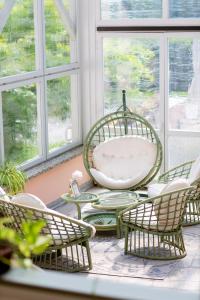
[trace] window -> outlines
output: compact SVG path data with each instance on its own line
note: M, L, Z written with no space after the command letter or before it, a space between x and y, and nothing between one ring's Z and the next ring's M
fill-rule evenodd
M200 18L200 1L198 0L189 0L191 1L185 0L170 0L169 3L169 14L170 18Z
M100 0L101 10L100 15L102 20L127 19L150 19L175 18L200 18L200 4L199 0L147 0Z
M157 1L159 0L133 1L126 0L116 1L112 0L108 1L101 0L98 7L100 11L97 15L97 71L97 90L101 93L97 97L98 110L104 115L115 110L120 106L122 99L121 91L126 88L128 106L134 111L145 116L158 132L164 148L165 157L163 167L167 169L185 161L195 159L200 151L200 91L199 87L200 77L200 1L170 0ZM190 26L198 26L198 32L193 31ZM170 25L177 25L177 29L170 29ZM188 25L188 32L183 31Z
M101 3L101 15L103 19L127 19L148 18L161 18L162 16L162 0L123 0L116 1L114 0L102 0Z
M74 62L71 58L71 51L72 51L70 43L70 34L68 28L66 28L59 14L59 12L56 8L53 0L44 1L45 7L45 23L46 41L45 46L46 44L46 61L47 67L51 67L58 66L65 64L70 64L68 63ZM65 1L65 5L66 3L69 10L69 1Z
M15 75L35 70L36 69L35 60L35 37L33 5L33 1L29 0L18 0L11 10L6 23L3 29L0 33L0 77Z
M77 84L77 75L68 75L62 76L58 78L48 79L47 82L47 91L48 123L48 127L49 139L48 143L49 151L51 152L67 144L69 145L73 143L77 142L76 139L78 135L77 131L78 129L78 120L77 116L74 112L79 111L74 106L78 104L73 102L73 92L74 88ZM79 98L77 92L74 96L75 99Z
M13 88L9 90L2 92L2 103L3 123L4 143L5 159L8 160L14 161L19 164L27 160L31 159L39 155L38 134L38 129L37 122L38 124L37 101L36 91L37 89L36 84L29 84L22 87Z
M131 110L142 114L151 121L155 128L159 128L159 116L160 94L160 42L159 38L147 36L142 37L142 35L135 34L134 36L106 37L103 39L104 67L104 113L106 114L116 110L121 104L121 92L124 88L127 92L128 105Z
M80 120L79 86L79 66L77 54L76 1L72 0L17 0L15 1L0 1L0 110L2 114L0 126L1 133L0 161L11 160L25 168L47 159L82 143Z

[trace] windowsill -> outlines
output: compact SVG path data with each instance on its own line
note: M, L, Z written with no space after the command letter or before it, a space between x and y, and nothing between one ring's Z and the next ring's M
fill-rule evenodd
M143 284L119 282L113 280L107 280L100 277L89 277L88 274L85 276L77 274L61 273L53 271L35 270L14 269L0 277L0 289L4 292L2 296L6 295L6 299L11 299L11 294L13 299L26 299L28 294L30 299L35 299L38 297L49 299L52 295L58 299L103 299L127 299L156 300L180 299L184 300L188 299L195 300L199 299L198 293L190 291L186 291L173 288L158 287L150 285L150 286ZM13 297L13 292L15 296Z
M78 156L83 153L82 152L83 146L78 146L59 155L44 162L40 163L37 165L26 170L25 172L27 176L28 179L48 171L49 170L62 163L70 160Z

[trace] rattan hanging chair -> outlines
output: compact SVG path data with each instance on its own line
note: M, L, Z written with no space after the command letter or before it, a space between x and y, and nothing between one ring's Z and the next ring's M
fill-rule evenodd
M156 132L150 123L143 117L135 113L130 111L126 104L126 98L125 91L122 91L123 97L123 105L115 112L105 116L96 122L87 135L84 145L83 155L85 167L88 173L95 183L106 188L113 189L117 189L126 190L124 189L134 190L145 187L156 175L160 168L162 160L162 145Z

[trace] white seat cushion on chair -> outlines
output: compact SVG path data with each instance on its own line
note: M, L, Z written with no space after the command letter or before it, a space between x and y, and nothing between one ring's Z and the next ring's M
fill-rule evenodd
M178 192L177 195L175 193L173 196L169 195L164 196L161 201L161 198L155 199L153 202L155 215L157 216L158 222L158 229L161 230L172 230L176 228L180 221L180 217L183 213L185 204L184 206L183 200L184 201L183 197L180 196L177 200ZM177 191L185 188L189 188L190 184L188 180L182 178L178 178L165 185L160 194L165 194Z
M153 184L149 184L148 187L148 196L149 198L158 196L162 191L166 185L165 183L151 183Z
M188 180L183 178L177 178L165 185L160 193L161 194L169 193L174 191L190 187L190 184Z
M8 195L7 196L5 191L1 186L0 188L0 198L5 201L10 201L10 199Z
M200 156L199 156L192 165L189 176L188 181L189 179L190 184L192 184L196 181L199 181L200 179Z
M74 239L74 240L79 238L78 236L73 233L66 233L63 229L62 233L59 232L55 223L56 222L60 223L65 222L70 223L70 219L73 223L74 218L66 217L69 221L66 220L62 221L61 218L65 218L66 216L63 214L47 208L43 201L36 196L28 193L20 193L18 194L12 198L11 202L25 206L42 210L46 212L44 216L45 216L46 220L49 225L49 229L45 229L44 231L46 234L50 234L54 240L55 245L59 245L63 242L61 241L67 242ZM93 237L94 236L96 232L95 228L91 225L81 220L78 220L79 224L87 225L87 227L90 227L91 231L91 237ZM38 218L41 218L42 214L38 211Z
M136 136L124 136L112 138L100 144L94 149L93 154L93 158L94 168L90 169L91 174L97 182L106 187L113 189L128 188L135 185L145 178L153 167L156 160L157 148L155 144L146 139L142 137Z
M38 209L47 209L46 205L45 205L41 199L34 195L29 193L20 193L12 197L11 202L18 204L19 204L30 207Z
M66 232L64 230L64 226L62 230L61 231L62 226L60 225L63 223L67 223L68 225L71 219L72 223L74 219L70 217L67 217L67 219L69 220L63 220L62 218L66 217L66 216L61 213L55 211L47 208L46 211L53 215L54 216L48 215L47 217L49 221L50 224L53 224L49 227L51 227L49 234L53 237L54 241L55 244L58 245L62 244L62 241L67 242L74 240L76 240L82 237L82 234L75 233L72 229L71 233L70 230L66 235ZM96 231L95 227L81 220L77 220L81 227L81 225L87 226L91 231L91 238L95 236L96 232ZM55 224L56 221L59 225L59 230L58 230L56 225Z
M200 179L200 156L199 156L192 165L188 179L188 181L190 184L191 186L195 181L199 181ZM161 193L165 186L167 186L167 184L159 183L151 183L153 184L149 184L148 189L148 197L155 197ZM179 179L178 177L177 179ZM181 180L180 182L182 182ZM171 184L170 182L169 184Z

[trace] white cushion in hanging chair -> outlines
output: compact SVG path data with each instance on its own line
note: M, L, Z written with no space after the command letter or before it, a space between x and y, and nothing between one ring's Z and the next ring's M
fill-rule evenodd
M148 140L142 137L136 136L124 136L112 138L100 144L94 149L93 154L93 158L94 168L90 169L91 174L96 181L101 185L111 189L123 189L132 187L137 184L145 178L153 167L156 161L157 149L156 145Z

